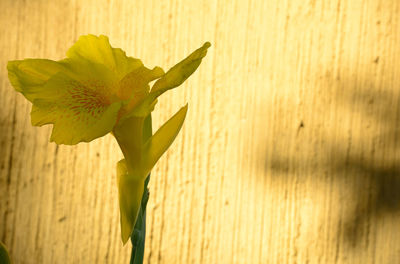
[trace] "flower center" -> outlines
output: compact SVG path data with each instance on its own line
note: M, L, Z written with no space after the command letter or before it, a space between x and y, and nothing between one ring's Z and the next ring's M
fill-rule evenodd
M102 84L98 82L92 81L88 81L86 85L79 82L71 82L71 86L68 90L67 98L65 98L66 105L74 112L74 115L78 115L82 113L82 112L90 114L92 117L96 117L105 110L105 108L111 104L110 96L108 91L106 87Z

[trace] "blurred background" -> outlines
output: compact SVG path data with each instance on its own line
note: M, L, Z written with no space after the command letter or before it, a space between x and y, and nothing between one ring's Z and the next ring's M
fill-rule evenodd
M123 247L120 237L116 177L116 162L123 157L114 139L109 135L88 144L82 143L75 146L58 146L49 142L51 127L32 127L30 123L30 103L14 91L8 80L6 66L8 60L31 58L62 59L70 46L84 33L109 35L111 44L142 60L147 67L161 66L166 70L208 40L213 44L197 72L180 87L162 96L153 114L155 129L188 101L189 111L183 129L174 143L152 172L147 218L145 263L400 263L400 73L400 1L396 0L207 0L201 1L165 0L0 0L0 240L8 246L15 263L129 263L130 245Z

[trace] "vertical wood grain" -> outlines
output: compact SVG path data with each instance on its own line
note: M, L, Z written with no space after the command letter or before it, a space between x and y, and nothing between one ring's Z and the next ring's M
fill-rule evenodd
M190 109L183 129L169 151L163 156L152 173L147 223L148 227L145 258L145 263L400 263L400 163L399 120L400 2L396 0L351 0L237 1L123 0L47 1L1 0L0 36L0 238L10 249L15 263L129 263L130 246L123 247L120 240L115 165L122 155L111 136L75 146L58 146L48 142L51 127L36 128L30 125L30 104L12 89L7 78L6 64L8 60L30 58L60 59L79 36L87 33L108 35L113 46L120 47L129 55L140 58L148 68L158 65L166 70L206 41L213 44L198 71L181 87L162 96L153 115L155 129L188 101Z

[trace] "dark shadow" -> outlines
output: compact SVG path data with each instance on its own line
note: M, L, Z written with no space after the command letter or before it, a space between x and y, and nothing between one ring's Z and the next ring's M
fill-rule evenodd
M337 236L342 236L349 246L356 248L361 243L365 243L371 231L375 227L371 227L371 221L399 214L400 208L400 93L396 93L394 87L398 84L391 83L387 86L381 83L376 85L370 82L356 78L345 80L337 78L331 79L327 78L327 92L337 106L336 110L326 110L355 115L354 120L361 121L361 126L357 128L362 135L355 144L359 146L368 145L365 152L361 150L355 153L354 148L350 151L352 142L347 140L324 138L327 147L320 147L321 152L317 155L326 156L326 163L324 168L320 168L309 158L299 156L279 157L267 157L264 170L278 172L282 175L288 175L294 172L301 177L310 177L311 172L327 184L331 184L324 175L329 174L335 181L339 181L354 192L348 202L354 205L353 212L342 219L344 230ZM308 129L311 125L301 120L297 131L292 131L291 138L293 144L299 144L294 138L298 136L300 130ZM343 133L343 139L349 131L338 130L334 133ZM314 144L305 140L301 144ZM363 129L367 130L363 137ZM331 124L334 127L339 124ZM325 137L322 133L321 138ZM320 170L315 174L316 170Z
M336 152L336 155L345 157L345 162L341 164L332 165L333 172L343 173L348 177L356 177L361 181L358 185L354 186L354 197L358 197L357 205L352 216L350 216L346 223L345 237L354 248L359 242L367 237L370 230L370 220L396 214L400 211L400 162L398 155L400 148L399 140L400 116L400 101L399 94L395 94L394 84L386 85L375 85L371 82L365 81L363 86L358 85L358 89L351 89L355 86L355 81L349 80L342 82L347 91L337 98L339 103L341 102L344 109L351 112L359 114L362 119L371 124L369 125L381 130L376 136L361 138L366 144L371 144L371 139L375 143L369 153L355 153L351 154L340 152L337 147L331 146L331 151ZM375 145L380 146L381 149L376 148Z
M355 205L353 215L350 215L345 222L345 227L344 234L346 239L352 247L356 247L359 241L367 237L370 231L370 222L372 218L380 218L400 212L400 166L392 162L386 166L381 166L367 162L359 157L348 157L345 163L332 166L332 169L336 175L341 175L348 178L352 176L356 183L352 185L354 193L353 197L357 200L352 201Z

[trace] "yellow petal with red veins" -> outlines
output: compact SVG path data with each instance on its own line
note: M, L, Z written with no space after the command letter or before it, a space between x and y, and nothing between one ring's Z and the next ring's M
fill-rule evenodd
M118 114L122 106L122 101L118 100L114 95L118 82L114 74L102 65L94 63L78 61L69 59L59 62L64 66L64 70L54 75L42 86L38 87L38 92L33 101L33 106L31 114L31 120L33 125L40 126L46 124L54 124L51 140L59 144L66 144L70 145L82 142L87 142L103 136L111 131L117 122Z

